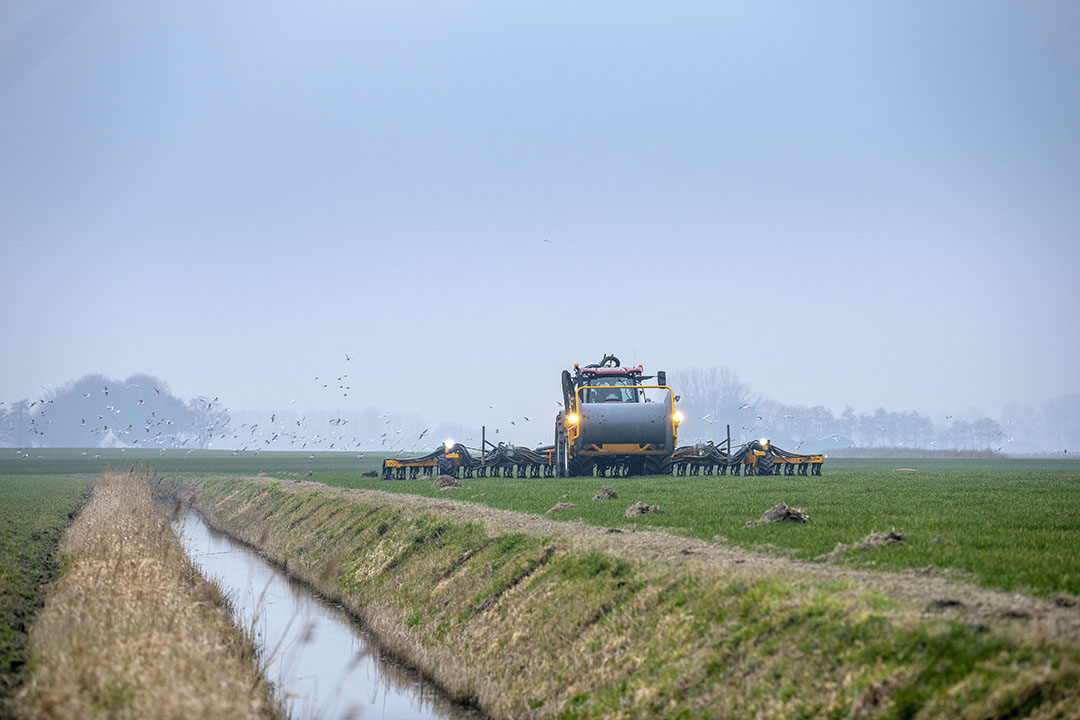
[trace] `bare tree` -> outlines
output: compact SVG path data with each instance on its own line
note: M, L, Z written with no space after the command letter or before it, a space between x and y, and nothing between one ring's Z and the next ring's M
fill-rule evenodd
M1045 429L1045 435L1049 440L1055 451L1065 451L1072 447L1075 453L1075 448L1080 447L1080 394L1073 394L1060 397L1047 403L1044 408L1042 424Z
M680 437L688 441L699 440L720 440L724 435L725 424L731 424L733 439L745 440L743 428L751 428L760 413L756 407L759 403L760 397L727 366L713 366L708 368L690 368L669 372L669 382L681 397L680 407L684 413L685 419L680 430Z

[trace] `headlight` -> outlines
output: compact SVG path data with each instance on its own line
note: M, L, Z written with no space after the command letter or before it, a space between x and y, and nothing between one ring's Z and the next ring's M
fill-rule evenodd
M768 441L769 442L767 438L760 438L759 442L763 449L767 449L768 445Z
M456 443L452 439L448 439L444 441L444 447L446 452L450 452Z
M673 421L677 424L682 422L684 418L684 414L680 411L675 411L673 414Z
M570 413L566 419L566 423L568 426L577 424L579 421L579 415L576 413Z

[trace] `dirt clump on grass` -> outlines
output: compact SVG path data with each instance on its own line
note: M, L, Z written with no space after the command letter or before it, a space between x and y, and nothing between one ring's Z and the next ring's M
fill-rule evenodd
M894 692L910 684L914 679L915 673L907 673L896 676L888 677L872 683L861 693L853 704L847 716L848 720L853 720L881 714L881 709L891 702L891 697Z
M455 488L459 488L462 486L460 481L456 478L449 475L441 474L436 477L432 484L432 488L440 488L444 489Z
M927 612L936 612L964 607L965 603L957 599L948 597L934 598L927 604L925 608Z
M865 551L884 545L900 544L904 542L903 530L897 530L893 527L892 531L872 533L867 536L857 543L848 544L837 543L833 551L815 557L815 561L824 562L832 561L845 552L856 549Z
M904 542L904 537L903 530L897 530L894 528L886 532L872 533L854 546L858 549L867 550L883 545L892 544L899 544Z
M748 528L767 523L781 523L786 522L805 523L809 521L809 517L806 511L802 509L789 507L786 503L781 502L763 513L759 520L755 521L747 521L744 526Z
M602 485L601 490L592 498L595 500L602 500L617 499L619 494L610 486L606 485Z
M626 518L633 518L643 516L650 513L661 514L663 511L657 506L650 505L642 501L639 501L627 508L624 514Z
M552 514L560 511L566 509L573 507L573 503L565 502L560 502L545 512L548 514Z

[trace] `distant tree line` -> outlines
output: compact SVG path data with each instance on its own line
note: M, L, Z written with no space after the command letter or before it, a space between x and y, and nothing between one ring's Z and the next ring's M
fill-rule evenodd
M144 374L137 374L119 382L99 374L89 374L58 389L44 392L38 397L0 405L0 447L86 447L207 448L211 443L213 436L228 427L230 420L227 410L214 398L198 397L186 402L173 396L163 380Z
M230 413L219 398L200 396L186 402L172 395L165 381L142 373L120 381L93 373L55 390L44 392L38 397L0 405L0 447L124 447L158 449L227 449L242 452L259 452L265 450L351 450L368 449L396 452L428 451L448 438L479 444L480 432L452 423L428 424L420 416L386 412L371 408L355 411L297 413L293 411L240 412Z
M727 367L687 368L668 373L669 382L681 396L680 406L686 418L680 428L680 443L707 441L721 442L726 436L726 426L730 424L733 444L766 437L786 450L806 452L886 448L1014 453L1062 452L1070 448L1080 448L1080 394L1062 396L1040 408L1015 403L1006 407L1006 417L998 421L989 417L967 418L948 418L940 425L916 411L888 411L881 407L872 412L857 413L848 405L837 416L829 408L787 405L770 399L755 391Z

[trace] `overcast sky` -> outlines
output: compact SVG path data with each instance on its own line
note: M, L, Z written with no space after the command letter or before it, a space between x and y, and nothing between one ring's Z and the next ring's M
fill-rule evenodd
M2 244L0 399L31 398L92 371L120 379L140 371L160 377L181 397L215 396L239 410L384 408L477 425L528 414L553 422L560 370L611 353L649 370L726 364L757 391L784 403L945 413L976 407L995 415L1011 400L1038 402L1080 389L1080 8L1073 2L720 3L530 2L496 3L34 2L0 3L0 240Z

